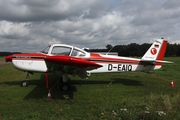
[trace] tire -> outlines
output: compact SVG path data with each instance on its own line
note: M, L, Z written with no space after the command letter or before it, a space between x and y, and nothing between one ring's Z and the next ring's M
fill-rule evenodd
M28 86L28 82L26 81L22 81L21 84L22 87L27 87Z
M67 83L61 83L61 88L60 86L61 90L62 91L69 91L70 89L70 85Z

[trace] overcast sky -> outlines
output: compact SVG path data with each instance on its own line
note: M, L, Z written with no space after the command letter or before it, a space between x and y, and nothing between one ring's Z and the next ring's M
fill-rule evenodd
M135 43L141 44L144 43L151 43L154 39L163 37L169 40L170 43L180 43L180 0L0 0L0 52L4 51L15 52L13 51L26 52L39 51L44 48L49 44L56 43L68 44L83 48L81 47L98 48L105 48L106 44L117 45Z

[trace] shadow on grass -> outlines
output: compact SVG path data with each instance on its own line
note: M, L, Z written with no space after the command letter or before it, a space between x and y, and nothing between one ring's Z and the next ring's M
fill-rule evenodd
M104 80L73 80L75 81L71 80L70 83L75 85L88 84L111 84L109 83L116 84L121 84L129 86L144 86L141 82L141 81L134 80L130 79L118 78L110 78L112 79L108 81L106 80L102 81Z
M70 80L69 82L71 85L71 89L68 91L60 91L60 89L58 89L58 85L55 85L56 86L52 89L51 90L51 98L56 99L73 99L73 93L76 92L77 92L76 86L73 85L91 84L110 84L108 83L117 84L121 84L129 86L143 86L143 84L141 84L141 81L134 80L130 79L118 78L111 78L111 80ZM54 84L58 81L55 79L51 79L50 77L49 84L49 89L46 88L45 82L45 78L43 74L42 74L39 80L35 79L36 80L28 80L29 86L32 85L37 85L34 89L29 92L24 98L25 99L38 99L47 98L48 92L51 87L54 86ZM15 85L20 85L22 81L10 81L6 82L1 82L0 84Z
M49 81L49 88L47 89L45 84L45 80L28 80L28 84L30 84L26 87L23 88L25 89L29 89L28 87L32 86L36 86L23 98L26 99L38 99L47 98L48 92L50 88L51 90L51 97L51 98L56 99L73 99L73 93L77 91L75 86L70 86L71 89L68 91L62 91L58 88L59 86L60 85L55 85L55 87L54 85L56 82L56 81L52 80L54 81ZM20 87L21 87L21 82L23 81L10 81L6 82L0 82L0 86L1 84L8 85L16 85ZM51 89L52 85L54 87Z
M40 80L31 80L29 83L29 85L31 85L35 83L38 83L36 84L37 86L23 99L38 99L47 98L47 96L50 89L51 98L54 99L62 99L60 100L67 99L73 99L73 93L77 91L75 86L70 85L70 90L68 91L61 91L59 87L60 85L61 84L57 84L57 78L51 75L49 77L49 85L48 83L49 88L47 90L46 85L46 83L45 79L44 74L42 74Z
M73 99L73 93L76 92L76 88L75 86L71 86L71 90L67 91L60 91L55 85L55 88L51 89L50 94L51 94L51 98L54 99L62 99L60 100L67 99ZM36 86L29 94L24 97L24 99L38 99L47 98L48 92L49 90L44 87L42 87Z
M115 81L112 83L120 83L124 85L131 86L144 86L141 82L141 81L134 80L128 79L121 79L117 78L113 78L111 79Z

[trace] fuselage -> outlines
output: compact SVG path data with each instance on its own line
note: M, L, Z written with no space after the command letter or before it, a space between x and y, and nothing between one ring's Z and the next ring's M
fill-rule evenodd
M77 74L81 74L82 72L85 74L90 73L94 73L115 72L122 72L143 71L148 71L161 68L162 64L153 64L155 63L141 61L142 59L133 58L109 55L102 55L102 54L86 52L85 50L74 47L69 45L59 44L55 44L48 47L42 51L40 52L35 53L13 54L12 56L8 56L6 57L6 61L12 61L13 64L15 68L22 71L37 72L61 71L62 73ZM157 49L161 48L159 47L160 48L155 48Z
M141 71L147 71L155 69L159 69L161 66L162 65L156 66L151 64L147 64L140 61L140 59L131 58L127 57L123 57L107 55L103 55L95 53L89 53L89 58L85 57L86 58L81 57L81 59L84 59L91 62L94 62L102 66L96 69L86 71L89 73L95 73L114 72L124 72ZM15 68L19 70L25 71L40 72L47 72L48 70L47 64L44 59L49 55L42 53L30 53L28 54L14 54L12 57L12 62ZM72 57L70 56L69 56L70 58Z

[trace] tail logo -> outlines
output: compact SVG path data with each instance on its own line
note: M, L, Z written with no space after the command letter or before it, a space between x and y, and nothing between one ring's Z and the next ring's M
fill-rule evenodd
M152 48L151 50L151 54L154 55L158 52L157 51L156 48Z

